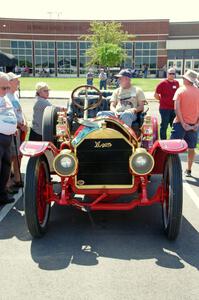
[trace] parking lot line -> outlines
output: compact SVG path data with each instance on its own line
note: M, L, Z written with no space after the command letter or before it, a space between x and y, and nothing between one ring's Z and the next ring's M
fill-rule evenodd
M15 201L15 202L5 205L0 211L0 221L1 223L10 211L20 199L22 196L22 189L20 189L17 195L14 195Z
M196 206L199 210L199 198L195 191L194 192L193 187L192 189L190 185L184 178L183 183L183 187Z

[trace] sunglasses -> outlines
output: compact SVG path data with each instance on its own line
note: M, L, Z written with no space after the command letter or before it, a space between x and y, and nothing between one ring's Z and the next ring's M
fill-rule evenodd
M41 90L44 92L49 92L49 90L47 89L45 90Z
M169 73L169 75L175 75L175 73Z
M0 89L5 91L6 90L10 89L11 88L7 86L4 86L0 87Z

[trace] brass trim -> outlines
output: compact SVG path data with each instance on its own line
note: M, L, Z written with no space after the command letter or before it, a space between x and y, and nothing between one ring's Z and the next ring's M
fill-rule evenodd
M111 118L99 117L98 117L94 120L97 121L102 121L107 122L105 121L111 122L115 124L124 130L127 135L128 135L130 140L132 140L132 138L133 138L128 130L116 120Z
M145 148L137 148L135 152L130 156L129 161L129 166L133 173L133 174L141 176L148 175L153 170L155 163L153 156L149 153L147 151ZM144 173L140 173L134 172L136 171L132 168L131 164L131 160L132 162L133 157L141 153L145 154L151 158L152 158L152 162L153 162L151 169L148 172Z
M104 139L122 139L124 140L131 146L132 150L132 154L130 157L133 155L135 146L121 133L113 129L109 128L96 128L96 130L91 132L76 145L75 144L74 151L77 158L77 148L83 141L89 139L87 140L93 139L97 140ZM123 188L125 189L132 188L134 185L134 177L132 174L132 184L130 185L110 185L106 184L98 185L92 185L78 186L77 183L77 176L75 176L75 184L76 188L81 190L90 189L110 189L108 188L115 189L119 189Z
M98 140L103 139L121 139L125 140L132 148L134 152L134 145L121 133L113 129L109 128L95 128L97 129L87 134L79 143L74 146L75 150L84 140L89 139L87 140L94 139ZM76 155L76 150L75 153Z
M133 188L134 186L134 177L132 174L132 185L109 185L105 184L103 185L90 185L78 186L77 183L77 176L75 176L75 185L77 189L81 190L98 189L126 189Z
M78 166L78 160L74 153L69 150L70 149L65 149L63 150L54 158L53 163L53 168L56 173L57 174L62 177L68 177L73 176L77 174ZM59 172L55 167L55 162L60 156L64 156L62 155L68 156L73 158L75 162L75 167L74 171L70 174L64 175Z

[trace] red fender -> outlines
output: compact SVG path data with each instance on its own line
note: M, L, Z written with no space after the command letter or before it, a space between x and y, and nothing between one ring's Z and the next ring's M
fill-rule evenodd
M172 153L176 154L177 153L181 153L186 151L188 147L187 143L183 140L178 139L175 139L171 140L157 140L154 144L151 150L150 149L151 154L157 150L155 149L159 148L163 151L167 153Z
M50 142L40 141L42 142L30 141L24 141L20 147L20 149L21 153L25 156L31 157L35 156L39 156L44 153L44 152L48 150L52 152L54 156L58 154L59 152L59 150Z
M149 152L154 158L155 164L154 168L152 172L154 174L162 174L164 169L165 161L169 153L170 154L177 154L182 153L186 151L188 147L187 143L183 140L175 139L177 140L159 140L155 142L153 146L150 150Z

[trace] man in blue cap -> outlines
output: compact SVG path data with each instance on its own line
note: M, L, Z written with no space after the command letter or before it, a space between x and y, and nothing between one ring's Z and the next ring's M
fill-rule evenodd
M131 127L133 121L134 122L137 118L137 114L138 112L142 112L144 109L145 96L143 91L139 88L132 85L131 83L132 73L127 69L123 69L115 76L119 79L120 85L120 87L115 90L114 91L110 100L110 111L103 111L98 113L97 116L108 116L117 117L130 127Z

